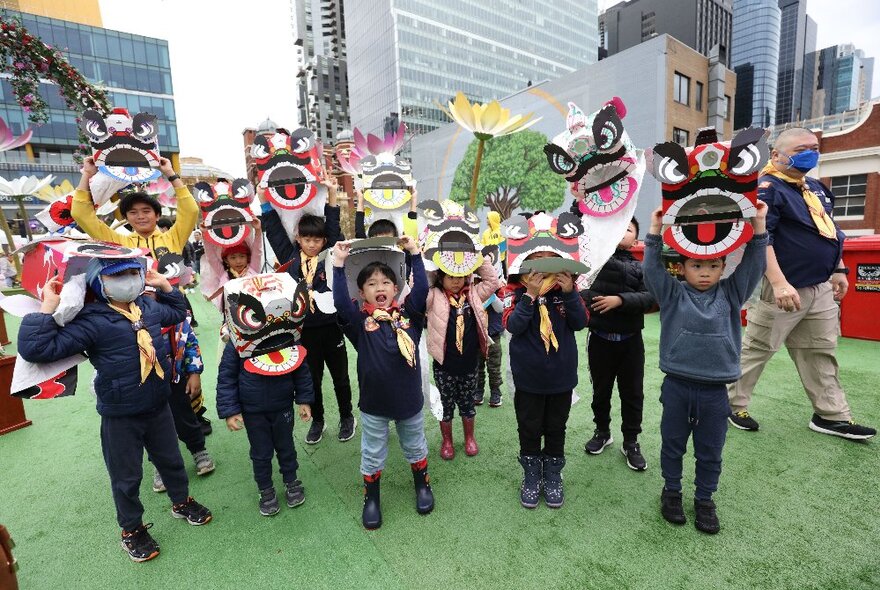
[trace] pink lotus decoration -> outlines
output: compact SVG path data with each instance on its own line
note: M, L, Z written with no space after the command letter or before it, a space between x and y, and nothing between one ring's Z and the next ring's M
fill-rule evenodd
M4 120L0 117L0 152L17 148L22 146L29 142L34 131L31 129L26 130L24 134L16 138Z
M405 142L405 125L402 121L395 132L386 133L384 139L370 133L365 137L359 129L355 128L353 133L354 139L354 145L350 151L336 149L336 156L341 168L347 173L357 176L362 172L360 164L361 159L369 155L377 155L385 153L396 154L403 146Z

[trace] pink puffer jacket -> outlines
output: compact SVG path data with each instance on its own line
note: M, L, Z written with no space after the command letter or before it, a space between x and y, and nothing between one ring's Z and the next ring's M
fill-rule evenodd
M427 302L427 321L428 325L427 342L427 349L432 358L442 365L444 361L446 342L447 326L450 316L451 306L447 296L443 289L434 287L429 290ZM468 302L474 311L481 352L485 357L488 350L487 315L482 313L484 300L490 297L502 285L492 264L486 258L477 272L481 279L480 283L471 285L468 292Z

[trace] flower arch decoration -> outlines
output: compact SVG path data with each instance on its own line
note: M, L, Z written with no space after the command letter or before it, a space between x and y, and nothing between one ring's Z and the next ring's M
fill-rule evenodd
M46 44L22 25L19 20L5 15L0 15L0 70L10 75L10 82L17 101L27 114L30 121L36 124L46 123L49 119L48 106L39 91L40 79L51 80L57 86L69 109L77 113L79 123L79 114L89 108L105 113L111 111L105 91L94 86L54 48ZM78 150L75 156L78 160L90 151L87 139L80 129Z

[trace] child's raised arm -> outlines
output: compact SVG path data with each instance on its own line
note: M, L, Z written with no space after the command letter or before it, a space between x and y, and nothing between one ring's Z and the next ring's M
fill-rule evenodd
M676 278L670 275L664 267L661 260L662 242L661 234L662 226L662 208L657 208L652 214L650 229L645 238L645 245L643 267L645 284L649 292L654 296L661 308L673 298L680 287L679 282Z
M344 263L350 251L350 244L343 242L337 242L333 248L333 261L334 265L333 274L333 288L332 286L334 304L336 308L340 323L344 327L357 325L360 320L360 312L350 296L344 269Z

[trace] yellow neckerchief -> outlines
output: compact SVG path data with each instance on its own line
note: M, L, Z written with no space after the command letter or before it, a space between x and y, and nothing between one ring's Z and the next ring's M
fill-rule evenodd
M309 256L301 249L301 273L305 281L308 288L310 305L310 311L315 312L315 297L314 297L312 284L317 270L318 264L316 256Z
M761 172L761 175L770 175L789 183L797 185L800 189L807 206L812 219L820 235L829 239L838 240L837 235L836 228L832 219L826 212L818 197L809 187L804 178L800 179L793 178L775 168L769 161Z
M555 274L548 274L545 277L539 292L538 300L540 321L540 334L545 346L546 353L549 354L551 345L557 352L559 348L558 342L553 329L546 303L542 298L548 292L553 289L556 284L556 278Z
M446 293L451 307L456 309L456 347L459 353L463 354L463 340L465 328L464 307L467 300L467 293L468 289L465 288L460 291L458 295L446 291Z
M401 326L401 315L398 307L395 303L388 310L379 308L365 302L362 309L373 319L378 322L383 321L389 322L396 335L398 346L401 353L411 368L416 366L416 348L412 339L409 335Z
M126 311L116 307L108 303L110 307L122 315L131 322L132 328L136 330L136 336L140 354L141 378L142 385L154 368L159 378L164 378L164 372L157 358L156 352L150 334L141 320L142 316L141 310L133 301L130 305L131 311Z

